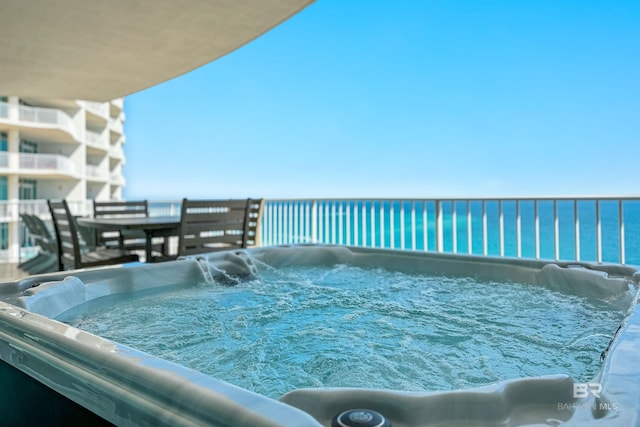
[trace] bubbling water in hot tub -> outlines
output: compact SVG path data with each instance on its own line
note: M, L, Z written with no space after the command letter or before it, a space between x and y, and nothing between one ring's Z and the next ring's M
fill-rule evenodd
M293 389L308 387L357 387L414 391L447 390L480 386L507 379L555 374L569 374L577 381L587 382L600 370L600 356L624 316L613 299L577 296L535 285L481 280L465 277L405 273L378 268L365 268L346 265L273 267L258 263L242 281L222 268L211 271L212 282L185 283L161 289L107 297L78 306L58 318L79 328L167 359L264 395L276 398Z

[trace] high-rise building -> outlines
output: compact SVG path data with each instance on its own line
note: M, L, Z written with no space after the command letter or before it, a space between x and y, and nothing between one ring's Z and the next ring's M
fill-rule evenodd
M16 207L31 200L56 199L82 200L93 199L102 200L121 199L124 182L122 167L125 161L123 150L125 139L123 128L124 121L123 98L107 102L95 102L80 100L61 100L0 96L0 206L4 205L5 209L0 209L0 251L9 251L9 259L14 259L19 255L13 245L19 247L19 227Z

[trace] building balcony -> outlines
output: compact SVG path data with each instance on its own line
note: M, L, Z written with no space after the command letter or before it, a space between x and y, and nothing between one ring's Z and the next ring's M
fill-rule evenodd
M119 172L111 172L110 175L110 184L113 185L119 185L121 186L125 184L125 180L121 173Z
M107 132L100 132L102 133L91 131L87 129L85 132L85 134L87 145L104 150L109 150L109 138Z
M106 181L109 177L106 171L102 168L96 165L91 165L87 164L85 169L86 173L86 179L94 181Z
M118 99L111 100L110 103L112 106L117 108L120 110L122 110L124 105L124 98L116 98Z
M19 159L19 168L22 170L32 169L31 170L44 172L53 171L72 176L79 175L75 164L68 158L60 155L46 154L28 154L22 153L18 155Z
M0 122L5 122L20 128L38 131L43 134L52 132L50 130L61 131L71 137L76 141L80 141L80 134L74 122L69 115L59 109L40 107L33 107L3 102L0 102ZM62 142L65 139L63 135L55 137Z
M123 110L124 106L124 99L122 98L118 98L109 102L110 110L110 116L114 118L118 117Z
M113 158L119 159L123 159L124 157L124 153L122 147L119 145L111 145L109 149L109 156Z
M110 108L109 104L105 103L89 101L85 101L86 111L98 116L102 117L106 119L109 115Z
M119 135L122 135L124 131L123 126L123 122L118 119L110 119L109 122L109 130Z
M68 158L60 155L50 154L37 154L0 152L0 173L13 173L22 175L37 176L48 176L57 177L64 176L77 178L79 174L76 165Z
M75 125L72 119L65 113L60 110L46 108L22 106L19 106L19 120L25 122L30 122L36 124L56 126L68 131L71 134L77 139L78 137L78 133Z
M89 101L84 101L85 105L86 115L86 123L92 127L103 129L102 128L106 127L109 121L110 108L108 103L104 103Z

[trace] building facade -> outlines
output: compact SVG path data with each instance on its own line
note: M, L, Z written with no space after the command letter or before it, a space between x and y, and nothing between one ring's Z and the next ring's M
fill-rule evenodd
M36 204L42 209L42 200L63 198L76 201L95 199L100 200L121 199L123 187L125 183L122 171L125 160L123 149L125 138L123 127L125 119L122 98L103 103L78 100L57 100L0 96L0 207L0 251L5 252L9 260L19 260L20 235L19 210L29 206L30 201L41 201Z

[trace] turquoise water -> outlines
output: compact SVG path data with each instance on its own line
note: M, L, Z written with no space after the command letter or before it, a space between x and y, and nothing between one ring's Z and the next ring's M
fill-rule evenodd
M600 353L605 349L622 318L622 314L605 301L585 299L526 284L481 282L472 279L411 275L379 269L369 270L339 265L334 267L299 267L263 271L259 278L231 287L208 284L172 287L162 292L146 292L124 297L110 297L67 313L60 319L76 327L139 349L268 396L276 398L293 389L304 387L367 387L406 390L444 390L479 386L505 379L563 373L572 375L576 381L589 381L600 368Z
M316 233L318 243L359 245L400 249L411 249L413 245L412 221L410 214L413 202L387 201L321 201L317 203L318 215ZM267 244L311 242L312 233L308 202L268 202L265 210L266 216L270 214L270 205L276 213L280 208L285 212L300 212L301 218L297 231L294 224L277 220L272 228L264 227ZM602 258L604 262L620 263L619 250L620 243L618 202L605 200L600 203L600 214L602 226ZM469 243L467 236L467 214L465 202L443 202L444 252L453 252L453 227L452 214L454 203L457 214L456 239L458 253L468 253ZM417 250L436 251L435 201L415 201L415 246ZM596 202L591 200L578 201L580 245L580 260L585 261L596 261ZM626 264L640 265L640 201L624 201L623 206L623 218L625 229ZM559 221L559 260L576 260L575 246L574 207L573 201L559 201L557 206ZM538 210L540 229L540 259L555 259L553 201L539 201ZM521 201L520 208L522 235L522 258L535 258L535 214L533 201ZM517 257L516 226L516 201L504 201L503 208L505 241L504 246L504 256ZM486 201L487 219L488 255L500 256L499 225L499 203L495 201ZM471 249L473 254L483 254L482 232L482 201L470 201L472 238ZM402 243L400 208L405 210L404 225L404 247ZM425 249L423 214L426 210L427 245ZM384 216L381 233L380 209ZM372 239L371 227L372 218L375 235ZM358 211L358 223L354 218L354 210ZM352 214L347 220L347 206ZM393 224L391 218L391 206L394 212ZM366 226L363 230L363 212ZM391 245L392 227L394 244Z

